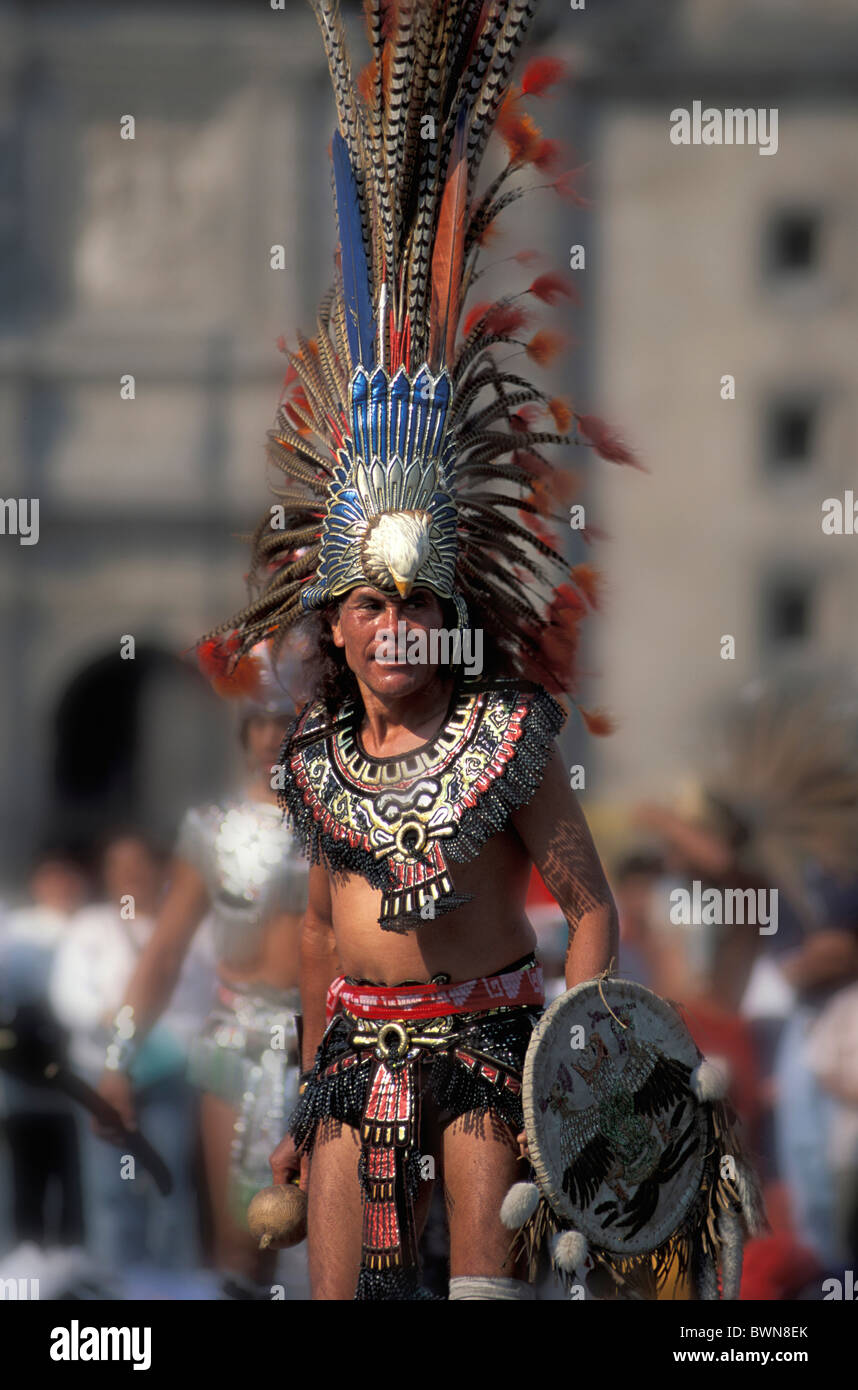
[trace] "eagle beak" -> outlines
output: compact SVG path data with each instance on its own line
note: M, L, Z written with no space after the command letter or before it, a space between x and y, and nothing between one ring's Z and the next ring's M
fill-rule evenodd
M404 579L394 574L393 573L392 577L397 590L401 598L407 598L409 595L413 586L413 580L409 579Z

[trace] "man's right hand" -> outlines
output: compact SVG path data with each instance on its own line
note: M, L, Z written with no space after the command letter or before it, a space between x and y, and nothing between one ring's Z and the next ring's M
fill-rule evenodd
M269 1161L275 1185L285 1185L300 1176L300 1185L306 1192L306 1181L309 1162L296 1149L293 1137L287 1133L270 1156Z
M124 1072L105 1070L98 1087L98 1094L118 1112L127 1129L133 1130L137 1128L133 1089L128 1077ZM112 1143L121 1141L123 1132L116 1127L103 1124L97 1117L93 1116L92 1127L95 1135Z

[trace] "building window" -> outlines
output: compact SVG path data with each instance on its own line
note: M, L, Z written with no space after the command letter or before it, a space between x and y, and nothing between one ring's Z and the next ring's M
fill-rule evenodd
M821 213L814 208L782 208L772 213L765 228L764 247L764 267L767 278L774 281L791 281L810 278L819 272L821 255Z
M763 606L763 636L767 646L785 646L802 642L810 636L812 628L813 608L812 586L807 580L790 577L771 580L764 591Z
M765 418L764 460L767 472L780 475L794 475L811 469L815 460L819 418L819 401L806 397L792 396L788 398L779 397L770 403Z

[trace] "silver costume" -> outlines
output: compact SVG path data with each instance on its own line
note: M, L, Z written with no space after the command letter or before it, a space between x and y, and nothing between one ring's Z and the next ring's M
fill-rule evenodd
M238 1111L231 1157L231 1197L241 1219L253 1194L272 1180L267 1158L284 1135L288 1118L297 1098L299 1055L295 1015L299 1008L299 990L280 991L257 984L220 985L216 1001L199 1038L192 1044L188 1074L195 1086L226 1101ZM237 801L188 810L180 828L175 854L195 866L207 886L212 906L211 933L217 963L238 970L256 958L268 923L276 913L300 914L306 906L308 867L276 806L265 802Z

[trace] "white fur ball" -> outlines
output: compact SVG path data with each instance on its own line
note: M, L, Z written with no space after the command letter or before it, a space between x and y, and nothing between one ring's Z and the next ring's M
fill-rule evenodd
M510 1188L503 1201L500 1214L502 1223L509 1229L518 1229L533 1215L537 1208L540 1196L538 1187L534 1183L518 1182Z
M571 1274L584 1264L588 1254L588 1245L585 1236L580 1232L573 1230L559 1232L552 1240L552 1256L554 1264L565 1272Z
M700 1103L723 1099L726 1094L729 1080L729 1067L724 1059L710 1059L704 1057L691 1074L689 1086Z

